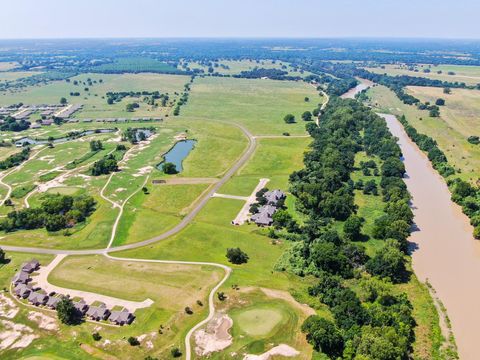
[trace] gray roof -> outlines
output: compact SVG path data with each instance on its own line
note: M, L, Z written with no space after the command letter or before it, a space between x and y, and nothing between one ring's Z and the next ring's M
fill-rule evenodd
M32 288L30 285L22 284L18 284L14 289L15 294L18 296L24 297L26 295L30 294L31 290L32 292Z
M273 221L272 217L275 212L276 212L276 208L270 205L266 205L259 208L259 212L253 215L252 214L251 220L255 222L256 224L261 225L270 225Z
M61 298L59 297L50 296L46 304L47 306L51 307L56 308L57 304L61 301Z
M106 307L106 305L102 303L101 305L97 306L90 306L87 312L86 311L86 316L88 316L94 318L105 318L110 312Z
M40 265L39 261L35 259L33 259L29 261L22 264L22 271L29 272L31 272L37 269Z
M87 311L89 307L83 299L81 299L81 300L77 302L73 302L74 308L81 312Z
M126 309L122 309L121 311L112 311L111 315L110 315L109 319L111 322L122 323L127 323L133 319L133 314L131 313Z
M38 292L31 292L29 296L28 297L28 301L32 303L44 303L48 300L48 296L45 294Z
M277 189L275 190L266 192L264 195L268 203L275 204L281 199L285 198L286 195L281 190Z
M14 276L12 280L12 283L17 284L21 283L24 284L30 280L30 278L29 273L28 273L24 271L18 271Z

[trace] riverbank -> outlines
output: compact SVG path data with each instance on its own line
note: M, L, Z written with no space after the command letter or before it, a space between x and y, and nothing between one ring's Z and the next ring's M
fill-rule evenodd
M449 190L444 180L433 168L427 157L408 137L399 121L392 115L381 114L386 120L389 128L393 135L399 138L399 144L403 153L406 172L405 182L412 197L412 207L415 217L415 229L410 236L412 261L415 273L423 283L428 280L447 309L457 343L460 359L480 359L480 349L475 345L480 338L477 331L480 320L480 312L476 311L480 298L480 285L477 281L480 275L480 244L473 237L468 218L463 214L460 207L451 201Z

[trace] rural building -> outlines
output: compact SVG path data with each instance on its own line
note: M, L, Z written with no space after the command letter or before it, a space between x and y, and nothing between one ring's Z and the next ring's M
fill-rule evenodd
M110 310L106 308L106 305L102 303L98 306L90 306L86 313L86 316L95 321L105 320L109 317L110 313Z
M12 283L15 285L21 284L25 284L31 280L31 279L28 272L22 271L18 271L14 276L12 280Z
M73 304L76 310L80 312L83 316L88 311L89 307L82 298L81 300L77 302L73 302Z
M30 285L24 284L17 284L19 285L15 286L14 291L15 295L20 298L24 298L24 299L28 297L32 291L32 287Z
M26 145L31 145L36 143L35 140L26 137L15 141L15 146L18 147L22 147Z
M34 123L30 125L31 130L32 129L36 129L41 127L42 126L38 123Z
M58 304L61 300L61 298L53 296L49 297L45 305L51 309L56 309L56 308Z
M267 191L264 195L265 199L267 200L267 204L275 206L277 206L278 202L281 200L285 199L286 197L285 193L278 189L271 191Z
M86 118L88 119L83 119L82 122L87 123L91 123L92 121L92 119L90 119Z
M34 271L39 269L40 265L39 261L35 259L33 259L29 261L22 264L21 270L28 273L32 273Z
M53 120L49 119L45 120L42 120L41 123L42 126L49 126L53 124Z
M112 311L110 317L107 319L111 322L116 324L117 325L121 325L130 324L134 319L134 315L124 308L120 311Z
M37 306L41 305L45 305L48 299L48 296L45 294L38 292L30 292L30 294L28 297L28 301L32 304Z

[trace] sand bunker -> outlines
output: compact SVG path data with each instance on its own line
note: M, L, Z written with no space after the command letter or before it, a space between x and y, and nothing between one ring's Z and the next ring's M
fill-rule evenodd
M120 188L122 187L118 188L114 191L117 192L122 192L128 190L125 188Z
M29 327L21 324L15 324L14 322L6 320L0 320L0 325L3 329L0 333L0 350L3 350L17 348L23 348L28 346L32 341L39 336L33 334L33 330Z
M58 325L56 319L46 315L40 312L32 311L30 311L28 315L28 319L37 323L40 328L47 330L58 330Z
M281 344L264 353L260 355L246 354L243 360L266 360L270 359L270 357L274 356L278 356L293 357L299 355L299 352L295 349L285 344Z
M145 166L147 167L140 168L136 174L133 174L134 177L137 177L145 175L149 173L153 170L153 167L151 166Z
M45 161L49 164L50 164L55 161L55 157L52 155L44 155L46 156L42 156L37 159L41 161Z
M6 318L10 319L14 318L17 314L19 310L18 306L15 305L14 301L10 298L3 294L0 294L0 316Z
M228 332L233 324L233 320L226 314L223 315L217 314L207 325L205 329L201 329L195 332L195 340L196 344L195 351L198 356L205 356L213 352L220 351L231 345L232 341L232 337Z

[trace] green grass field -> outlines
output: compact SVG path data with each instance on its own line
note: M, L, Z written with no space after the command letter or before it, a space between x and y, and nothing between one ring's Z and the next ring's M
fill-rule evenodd
M383 69L379 67L371 68L366 68L368 71L381 74L387 74L392 76L401 75L405 75L428 78L431 79L452 82L463 82L469 85L476 85L480 83L480 66L444 65L433 66L425 64L421 64L415 68L419 71L410 70L404 65L395 65L385 64ZM425 73L423 69L430 69L430 73ZM455 75L449 75L448 72L453 72ZM441 70L441 74L436 73Z
M377 86L370 89L368 92L372 105L381 111L398 115L404 114L411 125L415 127L419 132L430 136L437 141L440 148L446 155L450 163L457 169L461 171L458 175L467 180L475 182L480 174L480 147L468 143L466 129L460 129L460 122L461 117L455 117L452 115L478 112L478 109L472 108L459 111L447 110L450 101L447 95L443 96L446 100L446 106L441 108L441 116L438 118L429 117L428 111L420 111L416 107L403 104L395 95L391 90L381 86ZM475 126L475 122L472 115L470 123L470 126ZM452 96L459 91L455 89ZM456 103L453 99L452 105ZM469 121L466 117L464 121ZM449 118L447 114L451 114Z
M189 102L181 114L187 117L195 117L212 120L219 120L236 122L245 125L254 135L263 135L267 134L280 135L284 132L288 132L292 134L305 134L305 124L300 117L303 112L307 110L312 111L322 100L313 86L300 82L293 82L268 80L207 77L198 79L193 84ZM295 114L297 120L296 124L286 124L282 119L289 113ZM304 97L309 97L311 102L305 102Z

